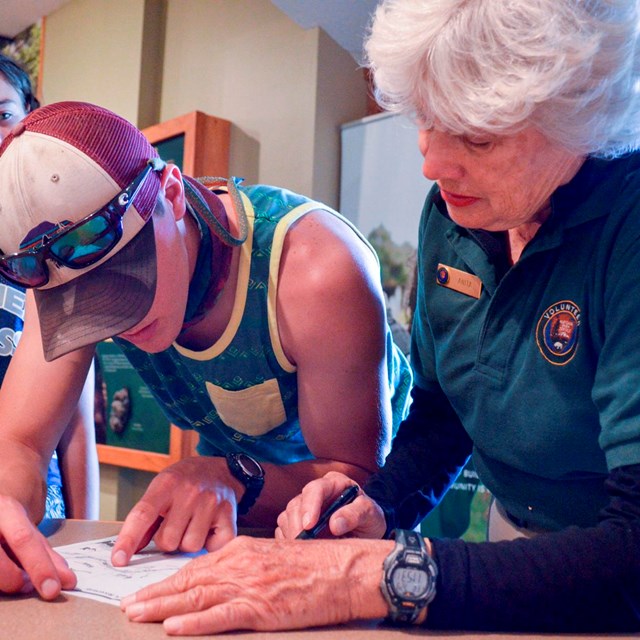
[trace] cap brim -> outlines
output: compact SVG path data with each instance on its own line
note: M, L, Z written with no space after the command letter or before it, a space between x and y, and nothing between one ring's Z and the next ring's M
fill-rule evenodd
M64 284L48 289L35 291L45 359L50 361L77 349L117 335L133 327L141 321L149 311L155 295L157 271L154 228L152 218L131 241L111 258L98 267Z

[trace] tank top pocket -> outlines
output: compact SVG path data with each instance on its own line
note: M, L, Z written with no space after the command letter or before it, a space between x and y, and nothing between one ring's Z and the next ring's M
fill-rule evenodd
M278 381L274 378L259 384L243 389L234 391L222 388L206 381L206 387L210 398L221 420L229 427L243 434L251 436L260 436L281 425L286 421L286 414L279 388Z

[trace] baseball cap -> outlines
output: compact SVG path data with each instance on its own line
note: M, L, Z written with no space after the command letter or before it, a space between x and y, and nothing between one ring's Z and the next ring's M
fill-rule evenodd
M30 113L5 140L0 148L0 253L7 254L18 252L32 240L69 223L75 223L102 207L133 181L157 152L138 129L121 117L103 107L81 102L59 102L40 108ZM136 325L145 317L154 299L156 283L156 257L152 215L160 187L160 176L154 171L150 171L122 219L122 238L103 259L82 269L73 269L48 261L49 281L35 290L45 358L51 360L79 348L116 335Z

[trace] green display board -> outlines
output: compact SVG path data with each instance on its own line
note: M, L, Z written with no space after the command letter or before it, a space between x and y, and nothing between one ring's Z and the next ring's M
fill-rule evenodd
M97 377L98 393L102 393L104 408L104 444L158 453L169 454L170 424L158 406L149 389L118 347L113 341L109 340L98 344L97 349Z
M163 140L154 145L160 157L167 162L170 163L176 164L181 171L183 170L184 158L184 150L185 138L184 134L180 134Z
M487 531L488 513L491 500L491 494L479 480L470 460L439 504L425 519L420 526L421 532L425 537L444 538L461 538L471 542L486 541Z

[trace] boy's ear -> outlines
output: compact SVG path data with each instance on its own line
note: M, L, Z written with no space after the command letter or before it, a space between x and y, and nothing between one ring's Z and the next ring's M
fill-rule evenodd
M175 219L179 220L183 218L186 211L185 202L184 187L180 170L176 164L168 163L164 169L161 176L161 188L170 206L172 207Z

